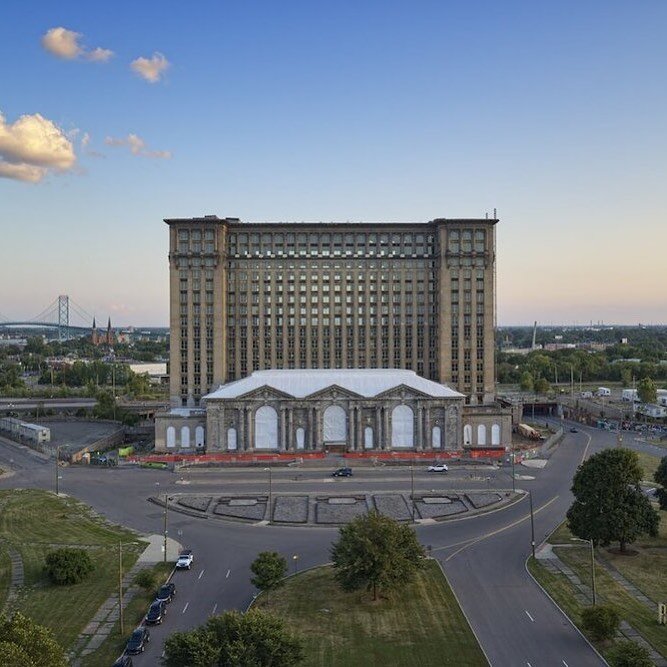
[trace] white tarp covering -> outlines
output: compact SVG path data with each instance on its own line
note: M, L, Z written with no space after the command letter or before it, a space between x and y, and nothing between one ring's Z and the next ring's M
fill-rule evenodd
M500 426L497 424L493 424L491 428L491 446L497 446L501 444L500 439Z
M441 448L441 428L438 426L434 426L432 430L432 447L436 449Z
M372 427L368 426L364 428L364 449L372 449L374 445L373 438L373 431Z
M304 428L300 427L296 431L296 443L297 449L304 449L305 445L305 432Z
M278 447L278 415L275 409L270 406L262 406L255 412L255 449L272 449Z
M324 442L346 442L347 438L347 420L345 411L342 407L335 405L331 405L325 411L323 417L324 432L323 435Z
M392 433L392 447L414 447L414 414L412 409L406 405L399 405L392 410L392 425L391 429Z
M479 423L477 431L477 444L481 446L486 445L486 426Z
M190 428L187 426L183 426L181 429L181 447L186 448L190 448Z
M196 447L203 447L205 444L205 431L203 426L197 426L195 429L195 443Z
M237 450L237 433L236 428L230 427L227 432L227 450Z
M462 394L444 385L419 376L413 371L400 369L283 369L275 370L254 371L250 376L224 385L204 398L206 400L220 398L237 398L261 387L268 386L294 397L302 398L334 385L338 386L365 397L372 397L398 386L405 385L429 396L443 398L464 398Z
M168 426L166 432L166 447L172 448L176 446L176 429L172 426Z

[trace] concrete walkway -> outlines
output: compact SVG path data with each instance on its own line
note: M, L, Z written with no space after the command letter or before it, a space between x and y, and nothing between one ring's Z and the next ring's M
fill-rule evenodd
M78 638L70 653L70 664L74 667L80 664L79 659L95 651L110 635L119 619L119 610L118 595L114 594L109 597L98 610L91 621L84 629ZM149 535L142 538L148 540L149 544L139 557L135 564L123 577L123 610L140 590L133 582L135 577L140 570L151 567L164 560L163 535ZM167 546L167 562L176 562L181 547L179 543L168 537Z
M575 598L580 605L587 606L591 605L593 600L592 590L589 584L583 583L577 574L559 558L554 551L554 547L565 548L581 548L581 545L574 545L570 544L556 545L546 543L536 552L536 559L551 573L555 575L562 575L566 577L575 590ZM667 667L667 660L661 655L631 626L624 620L622 620L617 638L631 640L647 649L654 664L658 667ZM644 604L648 604L652 610L657 612L655 603L651 601L633 585L625 579L620 574L613 566L602 559L596 558L596 564L602 567L631 595Z
M6 541L2 540L2 544L7 551L10 559L11 567L11 576L6 600L4 606L0 611L7 613L11 613L13 605L18 596L20 588L24 585L24 570L22 558L19 552L12 548Z

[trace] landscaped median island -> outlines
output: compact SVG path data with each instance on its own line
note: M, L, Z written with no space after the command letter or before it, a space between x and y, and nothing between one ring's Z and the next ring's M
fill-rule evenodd
M305 650L304 666L325 666L366 667L372 665L393 666L480 666L488 664L437 562L427 559L425 566L408 586L376 602L372 602L372 594L366 591L344 592L334 580L333 567L322 567L307 571L287 579L281 588L259 596L253 606L281 617L289 629L303 637Z
M642 537L632 544L628 555L621 555L616 548L596 548L596 561L595 570L597 603L612 606L618 613L621 619L627 623L659 653L667 659L667 627L657 624L657 606L659 602L667 602L667 512L660 512L661 520L658 537ZM528 563L529 570L575 624L583 630L581 619L583 609L591 603L573 583L573 579L549 566L549 558L540 557L536 560L531 558ZM590 545L573 537L563 523L551 536L548 541L559 560L574 573L575 577L589 590L591 585ZM642 602L621 583L618 574L647 599ZM599 651L608 658L612 645L594 642Z
M62 647L68 650L74 645L79 634L105 601L116 592L118 584L118 548L122 542L123 568L127 572L147 545L134 532L107 523L101 518L93 514L87 506L71 498L57 497L48 492L36 490L0 491L0 602L6 598L5 553L4 543L20 554L24 570L24 582L10 606L9 613L17 610L53 631ZM44 568L46 555L63 547L83 548L93 560L93 571L81 582L69 585L55 585L49 581Z

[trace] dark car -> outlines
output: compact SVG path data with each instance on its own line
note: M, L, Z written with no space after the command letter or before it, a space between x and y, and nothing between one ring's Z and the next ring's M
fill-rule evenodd
M146 645L150 640L150 631L144 626L140 626L134 630L130 638L127 643L125 650L126 654L137 654L142 652L146 649Z
M133 663L132 659L128 654L123 654L114 662L112 667L132 667Z
M173 598L176 593L176 588L174 583L169 582L160 587L156 595L156 601L162 601L167 603L171 602Z
M573 427L571 429L570 427L570 432L573 433L578 433L578 429Z
M333 478L334 477L350 477L354 474L353 473L352 469L349 467L344 467L336 470L332 473Z
M146 624L161 624L166 613L166 606L165 602L161 601L154 601L151 605L148 612L146 616Z

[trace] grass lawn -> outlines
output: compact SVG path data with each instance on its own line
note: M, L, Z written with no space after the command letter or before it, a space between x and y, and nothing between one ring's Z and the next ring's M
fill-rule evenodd
M11 576L11 562L7 550L0 543L0 611L3 609L8 593Z
M58 641L65 649L69 649L79 634L105 600L116 590L118 573L118 543L123 541L123 567L127 570L132 566L146 545L131 531L106 524L103 519L94 515L87 506L71 498L56 498L52 493L36 490L0 491L0 536L7 540L23 557L25 584L14 607L38 622L52 629ZM46 553L62 546L79 546L88 549L95 564L95 570L84 582L70 586L53 586L42 571Z
M108 639L97 650L81 659L81 667L96 667L100 665L111 665L122 652L132 632L142 621L151 603L155 597L155 590L149 592L141 591L132 599L124 611L124 633L120 635L120 623L116 623ZM151 569L155 573L160 584L165 581L174 567L174 563L158 563Z
M644 471L643 480L654 483L654 474L660 464L661 458L642 452L636 452L638 455L640 465Z
M436 562L427 560L426 567L407 588L377 603L372 603L370 594L365 592L347 593L341 591L334 581L332 567L317 568L288 579L282 589L272 593L268 601L264 594L257 599L256 606L279 615L293 630L304 638L306 651L304 666L368 667L373 665L390 666L483 666L488 664L448 584Z
M661 521L659 534L657 538L643 537L630 546L639 553L634 556L622 556L600 547L597 553L617 568L626 579L630 581L648 597L656 602L667 600L667 512L660 511ZM627 621L663 655L667 655L667 631L656 623L656 610L651 610L626 592L600 565L596 565L596 583L598 602L613 605L623 619ZM582 607L574 600L574 589L564 576L552 574L531 559L529 569L575 623L579 624ZM583 582L590 585L590 553L587 545L581 543L581 548L564 547L555 549L560 559L572 568ZM566 544L574 541L564 522L556 530L548 540L553 544ZM597 646L603 653L607 649Z

